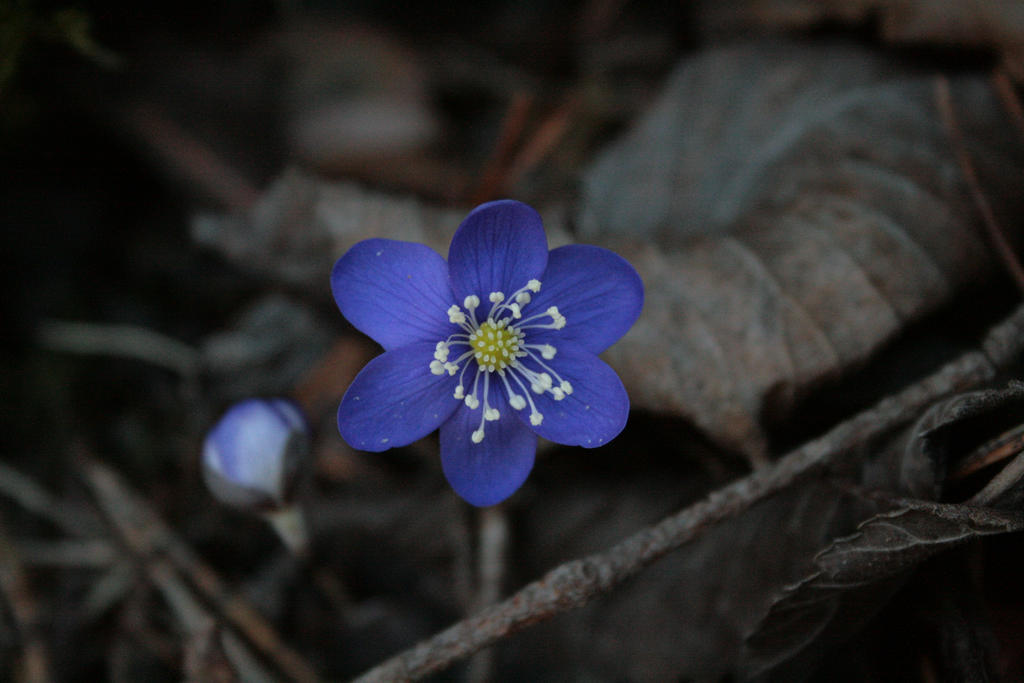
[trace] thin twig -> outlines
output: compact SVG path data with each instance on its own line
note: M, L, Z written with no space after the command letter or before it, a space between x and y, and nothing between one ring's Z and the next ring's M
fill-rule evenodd
M19 554L11 542L4 525L0 523L0 597L5 598L12 618L20 636L21 644L21 651L17 667L18 673L17 679L26 683L43 683L51 679L49 661L46 645L41 637L37 606L35 598L30 589Z
M238 679L258 683L270 682L274 679L233 631L220 629L214 618L169 563L163 560L155 560L148 564L147 573L152 583L158 588L185 631L185 635L187 647L193 647L199 641L205 638L220 636L220 641L224 646L226 657L238 675ZM187 651L186 660L190 658Z
M213 625L214 620L189 588L176 573L173 568L166 560L155 559L147 563L146 572L152 584L156 586L176 617L186 636L192 636L208 629Z
M9 497L27 510L44 518L59 526L62 530L71 535L90 537L98 536L104 533L104 525L89 509L75 509L67 502L52 495L32 478L0 462L0 494Z
M468 204L476 205L495 198L499 189L507 185L503 176L507 168L509 158L525 127L528 116L533 104L534 98L531 93L521 92L514 95L503 118L496 143L479 176L480 180L469 194Z
M23 539L18 541L22 560L26 565L33 566L46 565L54 567L69 567L99 569L105 570L125 558L123 553L106 539L93 538L89 539L61 539L57 540Z
M186 377L194 376L201 367L200 353L186 344L146 328L133 325L95 323L49 320L43 322L38 329L38 342L48 349L79 354L119 356L133 358L166 368Z
M185 574L200 593L223 615L228 623L239 631L289 678L300 681L316 681L318 676L299 654L284 644L269 622L248 602L239 596L230 593L215 572L198 558L189 546L178 538L142 499L128 488L112 470L85 453L80 453L79 463L85 479L103 510L110 519L132 553L144 561L151 561L160 556L166 557L176 569Z
M181 663L180 639L158 627L158 621L153 618L153 592L150 585L136 580L117 613L117 640L107 653L111 660L109 667L113 672L130 671L131 660L135 659L134 649L140 648L154 659L162 663L165 668L172 670ZM110 677L117 683L121 683L126 677L114 674Z
M505 175L504 186L506 191L514 187L518 181L538 164L550 153L563 137L569 128L574 116L579 110L581 102L579 95L572 94L567 97L541 124L512 160Z
M78 608L84 622L98 619L104 615L116 605L128 597L136 582L136 567L126 559L109 568L106 572L95 579L84 596L78 604Z
M956 117L948 80L945 76L938 76L935 82L935 95L937 106L949 136L951 144L972 197L988 233L993 247L1009 273L1020 289L1024 292L1024 268L1014 252L1013 248L999 224L987 198L983 191Z
M184 683L237 683L242 680L239 673L229 660L219 637L219 629L212 623L207 630L195 633L184 645Z
M140 104L124 113L123 118L130 128L164 161L188 181L229 209L240 212L254 205L261 195L252 183L211 149L153 106Z
M1024 106L1017 94L1011 78L1003 67L994 72L992 78L994 87L1012 121L1020 134L1024 136Z
M950 479L961 479L982 469L1015 455L1024 448L1024 424L1021 424L979 447L963 458L958 468L947 477Z
M968 505L983 506L992 505L996 499L1004 493L1012 486L1019 482L1024 473L1024 451L1018 451L1013 459L990 480L983 489L976 494L968 501Z
M770 465L709 494L706 498L648 528L643 529L604 552L566 563L526 586L506 600L452 626L388 660L357 679L360 683L414 680L443 669L507 635L568 610L577 608L604 594L667 553L691 541L716 524L740 514L811 473L827 468L852 451L855 446L914 420L927 405L944 396L978 386L994 377L997 368L1003 367L1024 351L1024 305L988 333L979 351L971 351L895 395L886 398Z

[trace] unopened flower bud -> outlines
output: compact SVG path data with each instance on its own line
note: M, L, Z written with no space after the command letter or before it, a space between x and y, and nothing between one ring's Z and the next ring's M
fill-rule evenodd
M223 503L262 514L293 554L302 555L307 551L308 540L304 519L300 509L291 503L291 496L300 466L309 452L310 442L308 425L299 407L290 400L276 399L249 399L233 405L208 434L204 443L202 458L203 475L210 492Z
M279 509L288 505L299 467L309 451L309 429L299 407L288 399L248 399L232 406L209 432L204 443L202 458L203 475L210 492L223 503L237 507L262 512Z

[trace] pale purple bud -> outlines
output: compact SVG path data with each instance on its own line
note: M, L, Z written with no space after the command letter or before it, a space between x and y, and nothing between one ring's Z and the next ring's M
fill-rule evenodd
M203 476L209 489L221 502L238 507L260 511L276 509L288 504L299 468L309 451L309 428L300 408L290 400L274 398L270 399L248 399L232 406L209 432L204 442L202 457Z

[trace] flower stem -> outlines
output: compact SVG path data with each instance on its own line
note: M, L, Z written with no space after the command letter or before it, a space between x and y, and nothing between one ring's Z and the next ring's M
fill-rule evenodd
M277 533L290 552L296 556L304 556L308 551L309 542L307 527L303 513L296 504L266 513L264 517Z

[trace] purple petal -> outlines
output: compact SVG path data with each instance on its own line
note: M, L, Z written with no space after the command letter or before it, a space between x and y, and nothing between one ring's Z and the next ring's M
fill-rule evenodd
M528 343L548 343L560 350L565 346L572 345L594 353L600 353L613 344L629 330L640 314L644 298L643 284L636 270L623 258L607 249L586 245L569 245L550 251L547 270L541 279L542 289L524 309L524 316L536 314L554 305L566 319L566 326L560 330L544 330L528 335Z
M453 237L449 251L449 270L452 289L459 305L467 295L477 295L486 307L489 293L495 291L503 292L507 296L526 285L530 279L540 278L546 268L548 256L547 243L540 216L535 210L523 203L512 200L500 200L481 205L472 211L461 224Z
M483 507L499 503L514 493L524 482L533 466L537 442L536 435L514 417L503 392L492 391L489 396L490 404L502 414L497 421L484 423L485 435L480 443L472 443L471 434L480 427L483 406L472 411L463 404L441 428L440 441L442 466L446 477L457 494L472 505Z
M454 301L448 281L447 265L441 256L425 245L385 239L370 239L358 243L336 262L331 274L331 287L338 307L351 324L389 350L417 342L442 341L453 331L446 312Z
M625 426L629 410L629 398L621 381L613 369L592 353L568 347L559 349L555 358L546 364L572 385L573 392L557 402L548 392L542 395L530 394L543 418L541 425L529 427L539 435L551 441L567 445L577 445L588 448L601 446L617 436ZM528 424L529 408L517 413L520 419ZM526 359L524 364L537 371L542 371L533 360Z
M438 376L432 374L429 368L435 348L434 343L418 343L385 353L373 359L357 376L344 395L338 410L338 424L341 435L349 445L360 450L377 452L409 444L437 429L461 403L452 397L457 378L445 374Z

